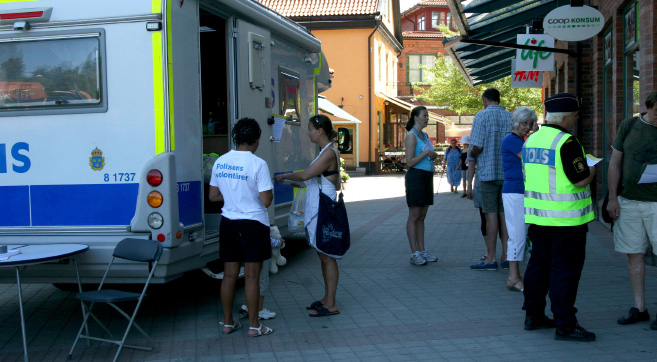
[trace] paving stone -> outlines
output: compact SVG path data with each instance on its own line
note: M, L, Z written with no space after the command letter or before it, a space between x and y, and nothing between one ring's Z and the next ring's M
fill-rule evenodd
M626 256L613 251L613 238L607 227L597 222L590 223L587 245L587 257L577 298L578 318L581 324L598 335L594 343L569 343L554 341L554 330L528 332L523 330L522 294L506 291L507 271L475 272L469 269L486 251L479 229L479 214L470 201L448 192L447 182L435 178L436 196L425 221L425 245L440 261L423 267L412 266L408 261L410 254L405 229L408 210L405 201L403 175L352 177L344 196L351 221L352 247L340 262L340 281L337 296L341 314L324 318L309 318L304 306L322 297L324 287L319 260L314 251L307 249L289 258L287 265L271 278L264 306L278 313L277 318L264 323L277 331L270 336L247 338L246 328L229 335L221 335L218 321L223 320L218 281L205 279L174 281L169 285L152 288L136 320L154 339L156 351L123 350L120 361L314 361L547 361L562 360L585 361L657 361L657 351L653 351L655 334L646 323L621 327L614 321L629 309L633 300L627 276ZM31 361L65 360L81 322L80 304L74 293L61 291L48 284L25 284L24 291L28 344ZM0 361L23 361L22 345L15 284L0 284ZM117 347L95 342L91 347L81 340L73 353L73 361L112 361ZM125 324L121 316L111 316L111 310L98 308L98 312L119 335ZM657 289L646 288L647 307L653 315L657 311ZM657 268L646 267L647 286L657 280ZM233 315L244 301L244 289L237 290ZM134 332L128 337L139 342L144 339ZM549 300L545 311L550 314Z

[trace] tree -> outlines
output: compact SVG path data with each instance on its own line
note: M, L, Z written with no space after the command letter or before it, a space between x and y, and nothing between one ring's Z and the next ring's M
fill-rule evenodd
M482 110L481 95L486 88L496 88L501 94L501 105L506 107L509 111L513 111L521 106L528 106L535 110L540 117L543 112L541 90L533 88L511 88L511 76L483 85L478 85L474 87L470 87L450 58L439 53L433 68L421 66L423 70L431 73L428 89L414 85L414 88L420 92L419 98L430 104L448 108L460 115L466 114L471 115ZM457 35L444 25L438 28L448 37Z
M25 66L23 62L22 58L16 57L10 57L0 65L0 80L11 81L22 81L24 76Z

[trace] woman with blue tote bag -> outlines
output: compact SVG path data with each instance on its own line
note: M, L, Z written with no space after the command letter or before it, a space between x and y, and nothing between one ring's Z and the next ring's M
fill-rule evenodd
M308 125L308 132L311 142L318 145L321 149L320 153L307 169L299 172L280 174L276 176L277 181L287 180L301 182L306 181L305 212L305 226L308 243L316 249L321 262L322 272L325 284L325 293L323 298L313 303L307 307L311 317L321 317L339 314L336 298L336 294L339 275L337 260L343 256L349 245L349 231L341 192L338 200L335 191L340 189L341 182L339 171L339 154L337 148L333 145L333 140L337 135L329 118L323 115L317 115L310 118ZM337 221L334 214L338 214Z

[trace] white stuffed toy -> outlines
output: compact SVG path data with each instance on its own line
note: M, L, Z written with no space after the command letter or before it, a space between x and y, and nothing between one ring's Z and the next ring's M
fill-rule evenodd
M272 260L270 264L270 272L275 275L278 271L278 266L284 266L286 263L286 258L281 255L281 249L285 246L284 241L281 236L280 232L276 226L270 226L270 238L272 246Z

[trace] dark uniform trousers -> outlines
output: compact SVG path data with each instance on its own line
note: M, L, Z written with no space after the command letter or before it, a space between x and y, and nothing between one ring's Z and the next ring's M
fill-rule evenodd
M545 315L546 297L549 291L552 312L556 326L565 326L572 325L577 322L576 315L577 309L574 307L580 278L585 259L586 235L589 227L585 224L577 226L563 227L542 226L531 224L528 231L529 238L532 242L531 256L524 277L524 304L523 308L528 316L541 316Z

